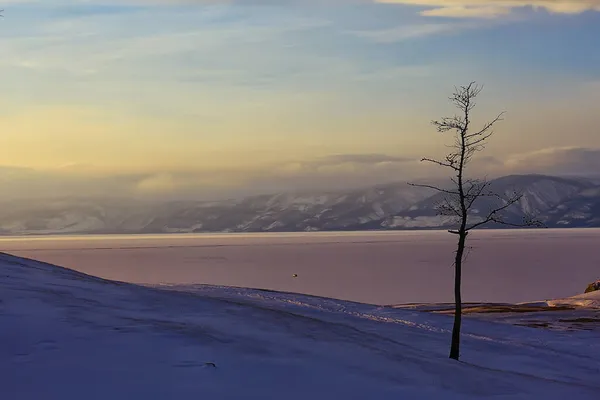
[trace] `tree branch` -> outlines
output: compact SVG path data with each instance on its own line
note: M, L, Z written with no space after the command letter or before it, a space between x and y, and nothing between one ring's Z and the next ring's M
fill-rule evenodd
M469 231L478 227L484 225L488 223L493 222L505 225L509 225L520 226L505 222L503 218L499 213L507 209L513 205L520 201L523 196L522 194L515 194L512 198L508 199L504 205L500 207L494 209L489 212L486 218L482 221L474 224L466 228L466 231Z
M505 112L501 112L496 118L491 121L486 123L483 128L479 131L471 134L466 135L466 138L469 139L475 137L480 136L484 134L496 124L496 123L504 120L503 116L507 113Z
M465 192L465 198L467 201L467 210L470 210L477 199L481 197L485 197L494 196L494 193L490 192L486 193L483 192L492 184L486 179L482 180L471 180L468 182L470 185L469 189Z
M425 158L422 159L421 162L428 162L439 165L440 166L451 168L455 170L458 168L455 164L455 162L447 157L446 158L446 162L441 161L433 159Z
M460 218L462 217L462 213L458 206L454 204L452 204L450 200L446 198L444 198L441 203L440 203L435 207L438 211L439 215L446 216L457 216L455 217Z

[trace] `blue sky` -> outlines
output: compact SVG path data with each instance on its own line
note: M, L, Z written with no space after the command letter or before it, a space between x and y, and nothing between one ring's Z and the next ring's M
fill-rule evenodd
M508 114L485 154L498 162L477 166L493 174L520 172L580 173L600 165L589 165L600 145L600 67L600 0L525 1L501 0L355 0L121 1L15 0L4 2L4 17L0 23L2 90L0 121L6 133L0 139L1 165L12 172L4 175L5 192L29 194L33 190L24 177L52 182L75 193L91 190L83 184L90 181L101 192L113 187L126 194L147 196L171 193L210 197L270 190L359 185L379 181L403 180L439 174L415 161L424 156L442 155L445 141L431 127L428 121L454 112L446 100L454 86L475 80L486 85L477 112L479 123L503 110Z

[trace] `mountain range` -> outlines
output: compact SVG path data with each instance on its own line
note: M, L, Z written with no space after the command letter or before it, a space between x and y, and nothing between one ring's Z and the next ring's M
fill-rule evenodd
M4 202L0 204L0 235L89 234L189 233L212 232L274 232L411 229L438 229L452 227L454 220L438 215L437 208L444 195L426 188L410 186L403 182L377 185L366 188L327 192L319 191L296 193L280 193L219 201L148 201L129 199L70 198L62 199L35 199ZM511 175L492 180L490 189L506 197L515 191L523 194L521 200L506 210L505 221L520 221L526 216L533 216L547 227L600 227L600 181L586 178L537 175ZM476 221L487 215L488 210L503 204L499 199L485 197L475 204L470 218Z

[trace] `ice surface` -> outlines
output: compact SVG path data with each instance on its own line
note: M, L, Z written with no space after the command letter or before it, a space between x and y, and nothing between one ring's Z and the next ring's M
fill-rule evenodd
M196 283L259 288L302 293L382 305L421 302L449 302L453 300L453 272L452 263L456 237L445 232L420 232L371 232L349 233L176 235L104 236L0 239L0 246L4 251L64 266L105 278L138 283ZM588 283L600 277L600 229L531 230L471 232L468 243L469 250L463 277L463 300L473 302L524 302L569 297L583 292ZM290 278L297 272L298 279Z

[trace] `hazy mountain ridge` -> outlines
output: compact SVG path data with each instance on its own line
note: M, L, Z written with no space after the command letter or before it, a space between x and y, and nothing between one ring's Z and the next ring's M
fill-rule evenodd
M443 196L428 189L412 187L403 182L342 191L324 192L283 193L248 197L241 200L148 202L128 199L84 199L34 200L4 203L0 209L0 235L45 234L228 232L262 232L388 229L425 229L446 228L452 224L451 219L438 216L436 208ZM524 215L534 215L549 227L600 227L600 184L584 178L566 178L538 175L513 175L492 180L492 190L509 196L514 190L524 193L521 201L506 213L507 220L512 222L521 221ZM485 198L475 204L472 221L481 220L491 208L501 205L498 199Z
M539 175L512 175L496 179L491 182L490 190L501 195L506 199L517 193L522 193L522 198L518 203L503 212L504 220L510 223L521 223L524 217L534 217L547 226L600 226L594 224L594 219L600 214L589 212L584 215L578 209L582 207L581 201L577 201L580 197L589 192L586 200L600 202L600 191L594 182L579 178L567 178ZM378 222L381 227L392 229L436 228L453 226L454 218L439 215L436 206L449 196L442 193L437 193L412 206L408 209L387 217ZM489 215L490 211L499 208L505 204L501 199L493 197L481 197L473 206L470 222L475 223L484 219ZM556 217L562 209L564 215L573 212L573 218L565 216L560 225Z

